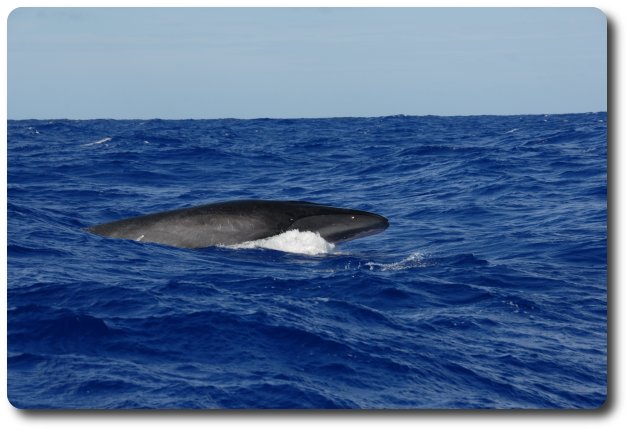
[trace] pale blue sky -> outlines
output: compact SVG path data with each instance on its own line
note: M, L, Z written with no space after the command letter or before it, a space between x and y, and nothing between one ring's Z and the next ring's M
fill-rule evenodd
M10 14L8 26L8 118L216 118L374 116L397 114L420 115L447 115L557 113L606 111L606 18L599 10L586 8L424 9L377 8L361 9L234 9L20 8Z

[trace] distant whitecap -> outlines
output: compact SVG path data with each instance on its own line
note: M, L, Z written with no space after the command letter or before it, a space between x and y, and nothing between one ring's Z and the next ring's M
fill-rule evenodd
M85 144L82 146L84 147L96 145L104 144L112 140L112 138L110 137L106 137L99 140Z

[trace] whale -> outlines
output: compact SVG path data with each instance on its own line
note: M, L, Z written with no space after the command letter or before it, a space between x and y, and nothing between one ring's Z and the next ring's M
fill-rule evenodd
M236 200L202 205L137 216L87 227L88 232L105 237L160 244L183 248L203 248L213 246L228 246L278 235L291 230L306 231L317 233L328 242L335 244L379 233L386 229L389 225L388 219L380 215L366 211L336 207L305 201L241 200Z

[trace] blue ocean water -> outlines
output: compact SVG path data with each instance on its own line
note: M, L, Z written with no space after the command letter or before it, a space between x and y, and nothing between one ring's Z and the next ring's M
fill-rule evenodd
M288 120L8 121L8 396L20 408L597 408L605 401L607 392L607 113L569 115L345 118ZM313 255L260 248L231 249L218 247L195 250L104 238L83 231L86 226L141 214L213 202L245 198L303 200L376 212L389 218L390 228L381 234L349 242Z

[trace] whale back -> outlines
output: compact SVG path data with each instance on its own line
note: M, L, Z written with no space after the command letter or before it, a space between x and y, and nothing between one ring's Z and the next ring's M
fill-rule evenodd
M277 235L290 229L300 229L300 221L308 218L312 220L319 219L329 227L335 218L344 217L349 220L352 214L373 214L355 210L339 208L303 201L241 200L209 204L139 216L93 226L87 229L92 233L108 237L163 244L188 248L199 248L217 245L231 245L265 238ZM319 231L315 226L312 231Z

